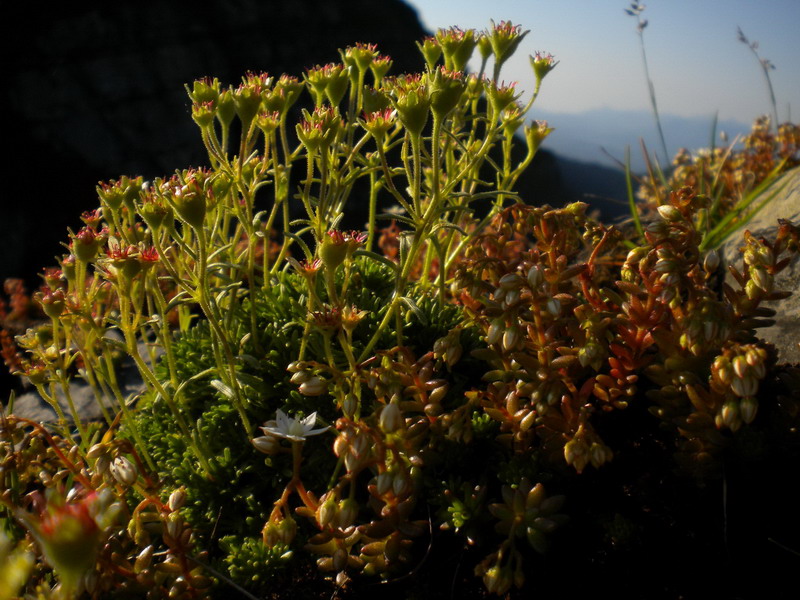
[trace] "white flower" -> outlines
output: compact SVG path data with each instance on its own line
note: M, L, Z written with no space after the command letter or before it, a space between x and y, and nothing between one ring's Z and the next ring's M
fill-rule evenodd
M265 434L288 439L294 442L303 442L306 437L323 433L329 429L328 427L313 429L317 416L316 411L301 420L293 417L288 417L282 410L278 409L275 421L269 421L261 429Z

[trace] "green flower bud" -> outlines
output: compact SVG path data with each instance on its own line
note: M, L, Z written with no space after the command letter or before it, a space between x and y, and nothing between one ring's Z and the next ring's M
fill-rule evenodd
M331 66L325 89L325 95L332 106L337 106L341 101L347 91L349 84L349 75L344 65L339 64Z
M320 106L324 103L326 89L330 80L332 71L337 65L329 64L324 66L317 66L307 70L304 78L314 98L316 107ZM344 70L344 66L339 64L340 70Z
M543 79L550 71L554 69L558 62L554 61L554 57L550 54L541 53L537 52L535 55L530 57L530 62L533 69L537 84L540 84Z
M196 103L192 105L192 118L201 129L205 129L209 127L213 124L216 113L216 108L214 104L210 102L200 104Z
M355 65L359 72L363 73L370 68L372 63L379 55L376 44L355 43L356 45L345 49L344 53L345 63L350 62Z
M363 127L375 138L377 145L382 144L386 134L394 127L396 112L389 108L370 113L366 116Z
M193 87L191 91L187 88L188 95L195 104L204 104L208 103L215 104L219 98L220 90L220 83L217 78L204 77L193 82Z
M427 88L419 76L407 76L396 79L394 89L395 97L393 104L403 125L413 136L420 136L427 123L430 110L430 96Z
M425 60L428 71L434 71L436 64L442 55L442 48L438 41L435 37L425 37L422 42L417 42L418 47Z
M517 100L515 85L514 83L508 85L502 84L492 81L485 82L485 91L494 115L499 118L501 114L506 108Z
M324 237L321 243L318 247L319 257L322 261L325 267L333 272L346 259L348 252L347 241L343 232L336 230L330 230Z
M445 67L454 71L464 71L477 43L475 36L475 30L469 29L465 31L455 27L445 30L441 29L436 33L436 38L440 45L444 56Z
M275 84L274 91L280 93L283 99L283 107L272 109L269 105L265 105L268 110L278 110L283 114L297 102L305 86L295 77L286 75L282 75Z
M507 61L513 54L529 31L521 32L521 26L513 24L507 21L502 21L498 24L492 23L492 28L488 35L489 42L494 53L496 62L501 65Z
M373 113L380 112L390 107L391 103L390 99L386 92L382 90L364 86L363 95L363 111L365 115L369 115Z
M390 69L393 63L390 57L381 55L371 61L370 68L373 74L375 86L379 86Z
M220 93L219 99L217 105L216 117L223 126L227 127L231 124L236 113L233 90L229 88Z
M25 366L22 373L34 386L39 385L43 385L49 381L49 371L45 365L37 363Z
M477 39L477 46L482 59L483 61L488 60L492 53L492 44L490 39L488 35L481 33Z
M203 226L207 209L207 201L205 192L200 185L195 179L192 179L184 185L175 189L172 198L175 209L181 219L192 227L198 230Z
M252 81L246 81L237 88L233 93L233 101L235 112L242 123L243 130L247 130L258 112L262 101L261 95L262 87Z
M525 126L524 131L529 153L535 154L541 144L552 132L553 128L549 127L546 121L535 121L532 126Z
M426 74L425 78L430 94L430 104L434 115L440 119L444 118L457 106L463 95L466 87L461 73L449 71L444 68L437 68L432 73Z
M145 197L145 199L138 211L141 217L153 232L158 231L165 221L169 222L174 216L173 209L169 206L156 199L155 196Z

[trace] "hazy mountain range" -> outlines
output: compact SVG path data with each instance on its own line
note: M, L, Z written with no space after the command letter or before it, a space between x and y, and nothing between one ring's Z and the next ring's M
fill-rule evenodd
M618 160L623 162L626 146L631 147L631 164L634 171L642 171L645 167L639 140L643 138L651 155L656 152L663 164L661 147L652 113L645 111L627 111L604 108L573 114L534 110L530 114L534 119L547 121L555 130L544 143L543 147L564 158L582 162L613 167L617 164L603 150ZM679 148L697 149L710 147L712 137L713 115L705 117L682 117L662 114L661 119L668 149L671 158ZM725 132L731 142L737 134L747 133L751 126L731 119L716 123L716 145L724 145L720 140L720 133Z

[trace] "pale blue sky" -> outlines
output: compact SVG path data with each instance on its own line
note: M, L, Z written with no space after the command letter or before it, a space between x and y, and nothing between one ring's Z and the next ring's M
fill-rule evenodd
M720 118L749 123L757 116L772 111L760 66L748 48L736 39L738 25L752 41L759 41L759 53L777 66L771 73L781 121L786 119L790 105L792 119L797 122L800 110L800 0L650 0L642 16L650 22L643 33L660 110L663 114L712 117L717 110ZM518 82L521 89L530 90L533 84L527 57L539 49L552 53L561 64L546 78L538 105L545 112L573 113L603 107L625 110L649 110L649 99L642 65L635 19L623 13L630 3L623 0L408 0L418 11L423 24L430 30L455 25L465 28L486 28L490 20L509 20L531 30L514 58L504 69L503 78ZM535 107L530 116L536 117Z

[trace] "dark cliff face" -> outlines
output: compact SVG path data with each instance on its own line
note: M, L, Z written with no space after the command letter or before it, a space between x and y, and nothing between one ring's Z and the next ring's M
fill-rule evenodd
M424 67L414 42L427 34L413 9L400 0L292 0L230 0L199 5L188 2L159 0L145 3L126 2L56 5L45 12L32 4L20 5L4 20L2 41L7 59L5 83L2 93L3 141L14 157L3 164L3 214L0 230L5 246L0 258L0 280L10 276L24 277L30 286L39 283L35 274L63 253L67 227L79 228L79 213L96 207L95 184L100 180L139 175L148 179L207 162L195 125L190 118L189 103L183 85L208 74L225 84L236 84L247 70L301 75L306 67L339 60L337 50L358 41L374 43L394 60L393 74L419 70ZM543 152L517 187L522 196L531 203L560 203L569 198L553 156Z
M28 278L64 250L58 244L66 238L66 226L78 227L78 214L97 205L94 188L98 180L141 174L147 179L206 162L183 85L205 75L217 77L225 84L236 84L247 70L300 75L306 67L339 60L337 50L358 41L375 43L395 60L394 72L417 70L424 66L413 43L426 34L413 9L401 1L329 0L230 0L199 5L181 1L128 2L58 5L44 13L33 5L20 6L4 24L3 41L7 65L2 101L4 121L4 145L14 150L13 159L4 164L4 201L0 230L5 242L0 265L0 277L21 276Z

